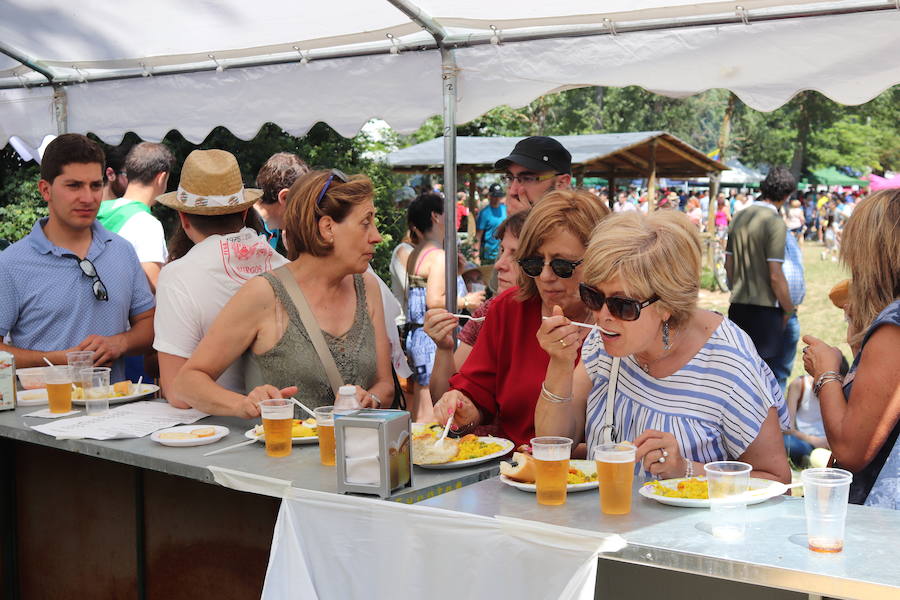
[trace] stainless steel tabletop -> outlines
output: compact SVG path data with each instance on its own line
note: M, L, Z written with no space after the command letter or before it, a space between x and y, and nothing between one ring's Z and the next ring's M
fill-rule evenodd
M260 442L208 457L202 455L208 452L247 440L243 434L256 423L233 417L206 417L196 423L206 425L225 425L230 431L226 437L212 444L192 447L169 447L151 441L149 436L143 438L102 441L94 440L60 440L32 430L31 426L46 423L46 419L30 418L23 415L42 409L38 405L0 412L0 437L32 443L215 484L212 472L206 466L217 466L283 480L291 481L294 487L329 492L337 492L336 468L320 465L318 444L295 445L289 458L269 458ZM390 499L411 504L499 474L499 458L480 465L448 470L432 470L413 467L413 488L396 492Z
M595 532L619 533L629 544L619 552L602 555L608 559L837 598L900 598L900 562L891 543L900 539L900 512L852 505L848 507L844 552L832 555L814 553L806 547L804 505L802 499L781 496L748 508L746 535L742 541L728 543L710 535L708 510L667 506L634 494L631 514L620 516L602 515L599 506L599 493L593 490L569 494L565 506L551 507L538 505L534 494L517 490L493 478L426 501L424 505L485 516L507 516Z

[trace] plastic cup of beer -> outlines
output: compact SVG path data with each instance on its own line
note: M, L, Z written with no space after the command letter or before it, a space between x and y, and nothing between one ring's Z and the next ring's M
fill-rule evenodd
M73 391L73 399L80 400L84 398L84 391L83 393L84 384L81 375L81 370L93 367L94 363L94 351L73 351L66 353L67 363L72 371L74 388Z
M618 443L614 442L599 444L593 449L593 457L596 463L599 488L601 512L605 514L618 515L628 514L631 510L632 492L636 447L628 441Z
M55 366L47 369L45 379L48 398L49 409L51 413L66 413L72 411L72 380L71 369L67 366Z
M567 492L567 481L572 440L564 437L545 436L531 439L532 455L535 460L536 474L536 493L538 504L554 506L565 504Z
M705 464L712 521L712 532L714 536L727 541L742 539L745 528L747 499L745 495L749 488L749 482L752 466L747 463L735 461L718 461Z
M264 431L266 452L269 457L284 457L290 455L292 450L292 432L294 405L289 399L267 399L259 403Z
M109 410L110 384L110 375L111 369L107 367L91 367L80 369L78 378L82 383L86 415L95 415L104 413Z
M336 462L335 447L334 418L334 407L332 406L314 408L318 438L319 436L319 447L321 464L327 466L335 466Z
M810 550L823 553L834 553L841 552L843 548L845 523L850 485L852 480L852 474L846 470L834 468L812 468L800 472L804 490L804 499L807 528L808 546Z

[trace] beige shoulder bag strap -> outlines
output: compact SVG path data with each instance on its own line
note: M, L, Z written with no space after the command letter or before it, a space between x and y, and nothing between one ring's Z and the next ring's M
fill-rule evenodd
M287 265L275 269L271 272L282 282L294 304L324 368L334 393L337 397L339 388L343 383L342 378L338 370L332 354L326 343L321 329L316 320L306 299L287 266Z

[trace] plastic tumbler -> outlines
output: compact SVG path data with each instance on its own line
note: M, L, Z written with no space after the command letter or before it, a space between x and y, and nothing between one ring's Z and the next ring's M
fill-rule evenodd
M845 523L850 485L853 475L846 470L834 468L813 468L800 472L804 488L804 499L807 528L808 545L809 549L816 552L829 553L841 552L843 548Z
M705 468L708 485L713 535L724 540L735 540L743 537L745 528L747 498L745 494L749 488L749 481L752 465L736 461L718 461L705 464Z
M317 432L319 439L320 460L322 465L329 466L335 466L336 462L335 449L334 418L334 406L317 407L314 410L316 421Z
M612 442L600 444L594 447L593 456L596 463L601 510L604 514L617 515L627 514L631 511L632 491L636 447L628 441L619 443Z
M266 454L271 457L282 457L289 456L292 450L293 403L288 399L267 399L259 403L265 438Z
M107 367L92 367L80 369L78 379L82 382L84 393L85 411L87 415L93 415L105 413L109 410L110 384L110 375L111 369Z
M532 453L535 460L536 474L536 496L539 504L553 506L565 504L566 500L569 463L572 442L570 438L545 436L531 439Z
M80 400L84 399L84 383L81 377L81 370L93 367L94 363L94 351L73 351L66 353L67 363L71 370L73 377L73 382L74 386L73 393L73 399Z
M55 366L47 369L45 377L45 382L48 398L49 409L51 413L66 413L72 410L72 377L70 368L66 366Z

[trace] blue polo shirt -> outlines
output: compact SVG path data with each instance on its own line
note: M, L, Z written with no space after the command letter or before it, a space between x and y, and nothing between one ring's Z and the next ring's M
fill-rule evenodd
M107 289L109 301L100 301L95 298L92 289L93 280L84 274L74 258L63 256L71 251L51 244L42 229L48 219L44 218L37 222L28 235L0 253L0 338L9 334L11 344L20 348L41 351L55 351L73 347L90 335L113 336L129 329L129 319L154 307L155 302L147 280L132 245L95 221L92 227L93 238L87 257L95 266L97 273ZM111 382L124 380L124 362L121 358L112 365Z

